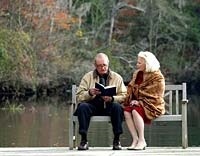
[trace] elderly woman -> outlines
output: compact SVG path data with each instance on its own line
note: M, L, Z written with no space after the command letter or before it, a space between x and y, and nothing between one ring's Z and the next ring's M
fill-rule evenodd
M165 81L163 76L160 70L160 64L156 57L150 52L145 52L141 51L138 55L137 64L136 63L137 70L133 74L132 79L128 85L127 94L124 104L124 114L127 126L131 134L132 138L132 144L126 149L131 150L144 150L147 145L144 136L144 124L150 124L152 120L165 113L164 101L163 97L165 88Z

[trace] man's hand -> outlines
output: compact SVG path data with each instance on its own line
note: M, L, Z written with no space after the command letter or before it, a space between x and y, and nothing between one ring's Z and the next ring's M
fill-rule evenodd
M100 89L94 88L90 88L89 90L89 94L92 96L101 94L102 93L98 90Z
M110 96L102 96L102 99L106 102L112 102L112 97Z

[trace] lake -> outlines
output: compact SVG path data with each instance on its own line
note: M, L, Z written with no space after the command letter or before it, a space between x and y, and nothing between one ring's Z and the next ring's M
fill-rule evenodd
M47 98L34 99L21 102L20 103L25 106L25 109L21 111L0 110L0 147L68 147L68 132L69 102L58 97L49 97ZM145 127L145 136L148 146L181 146L181 122L153 122L151 126L147 125ZM191 95L187 97L189 98L188 112L188 132L189 146L200 146L200 104L199 102L200 96ZM90 146L96 146L100 147L107 146L111 146L113 137L111 124L107 123L99 123L92 122L89 130L88 137ZM122 146L129 146L131 143L131 137L128 131L125 123L123 123L123 127L124 131L120 138Z

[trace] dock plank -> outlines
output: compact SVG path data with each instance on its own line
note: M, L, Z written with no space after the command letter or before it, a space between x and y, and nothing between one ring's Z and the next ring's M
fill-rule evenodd
M31 147L19 148L15 147L17 148L0 148L0 156L134 156L162 156L183 156L181 155L188 156L195 156L200 155L200 147L188 147L187 149L183 149L180 147L147 147L146 150L139 151L127 150L126 150L125 146L122 150L118 151L114 151L109 147L90 147L90 149L86 151L69 150L69 148L67 147Z

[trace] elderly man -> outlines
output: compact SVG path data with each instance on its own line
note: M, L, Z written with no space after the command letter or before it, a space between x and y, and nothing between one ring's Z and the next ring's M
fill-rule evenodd
M74 114L74 115L78 116L79 126L79 133L81 136L81 141L79 147L78 145L78 150L88 150L89 146L88 147L87 133L89 126L91 116L100 115L107 115L111 117L111 121L113 129L114 136L113 143L113 150L121 150L121 147L119 137L123 132L122 128L123 116L123 109L120 104L124 101L127 91L122 78L119 74L115 72L110 70L109 65L109 60L107 55L103 53L98 53L95 58L94 64L95 68L94 70L87 73L83 76L76 94L77 96L78 106ZM111 86L111 85L116 87L116 95L110 96L101 96L101 93L99 89L95 88L95 83L97 82L102 84L105 86Z

